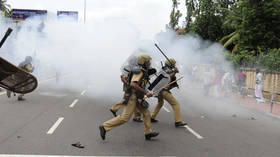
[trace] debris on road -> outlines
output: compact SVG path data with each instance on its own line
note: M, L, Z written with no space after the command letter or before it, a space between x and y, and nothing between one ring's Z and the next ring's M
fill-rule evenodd
M256 118L252 117L248 120L256 120Z
M85 148L80 142L76 142L78 143L70 144L73 146L79 148Z

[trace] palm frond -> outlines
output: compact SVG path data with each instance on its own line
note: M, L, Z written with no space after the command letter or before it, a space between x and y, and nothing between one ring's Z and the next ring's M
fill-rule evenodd
M232 52L232 53L236 53L238 49L239 45L240 44L236 44L233 49Z
M220 40L220 43L224 44L227 40L236 34L236 32L234 32L224 37Z
M224 48L226 48L230 45L234 43L234 41L238 40L240 37L239 33L235 32L237 33L235 34L224 44Z

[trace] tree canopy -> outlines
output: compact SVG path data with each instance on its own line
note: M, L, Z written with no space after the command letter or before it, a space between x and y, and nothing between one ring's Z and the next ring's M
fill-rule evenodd
M204 39L223 44L228 53L228 59L232 61L237 66L264 66L274 70L280 66L279 59L280 61L280 0L185 0L186 7L187 11L185 15L186 25L185 29L187 33L196 33ZM273 66L270 65L273 59ZM275 66L277 62L277 66Z
M8 3L7 5L7 0L0 0L0 9L4 16L9 17L11 17L11 8L10 10L11 7Z

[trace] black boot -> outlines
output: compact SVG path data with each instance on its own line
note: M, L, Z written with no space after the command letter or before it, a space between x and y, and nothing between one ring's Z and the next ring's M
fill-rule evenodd
M101 125L100 127L99 125L100 135L103 141L104 139L105 141L106 131L103 125Z
M159 135L159 132L153 132L149 134L146 134L145 137L146 140L151 140L152 137L155 137Z
M181 121L179 122L175 122L175 127L182 127L188 124L186 123Z
M151 118L151 122L153 123L157 123L159 121L153 118Z
M26 98L20 97L18 97L18 101L24 101L25 99Z
M11 91L7 90L6 93L8 98L12 97L11 96Z
M144 121L140 119L142 118L133 118L133 121L138 122L142 122Z
M110 110L114 116L115 117L117 117L116 112L111 109Z

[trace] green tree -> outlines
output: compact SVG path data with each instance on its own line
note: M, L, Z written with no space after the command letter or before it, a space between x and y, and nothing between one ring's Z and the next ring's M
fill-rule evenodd
M173 4L172 6L172 10L170 15L170 19L169 26L173 29L175 30L178 26L179 19L182 15L178 9L178 5L181 4L176 0L172 0Z
M229 15L230 12L233 8L234 7L238 4L236 3L240 0L216 0L217 12L217 13L223 15L221 16L225 18L228 14Z
M279 71L280 63L279 65L280 39L280 0L186 0L187 13L185 18L187 23L186 30L198 34L204 39L215 41L219 41L223 44L225 48L231 52L228 55L228 59L232 61L237 66L263 66L268 68L268 70L275 70Z
M3 11L4 15L4 16L9 17L11 17L11 8L10 10L11 7L8 3L7 5L7 0L0 0L0 9L2 13Z
M220 40L220 41L224 46L224 48L234 53L238 50L239 42L240 38L240 34L238 30L237 31L238 26L242 23L241 9L237 7L237 3L236 2L231 4L231 7L226 10L227 13L223 25L225 32L227 32L229 33Z
M276 49L276 48L274 49L270 49L266 54L262 54L259 58L258 63L257 61L258 65L263 66L267 68L267 71L272 72L276 71L280 72L280 49Z
M213 41L217 41L222 37L223 33L221 30L222 24L222 22L221 15L217 14L216 5L213 0L200 0L195 11L195 20L192 24L190 28L190 31L195 33L199 35L204 39Z
M186 28L187 32L190 31L195 33L199 35L204 39L215 41L218 41L223 37L233 32L234 30L233 28L229 27L225 27L223 24L227 15L229 14L229 10L236 4L238 0L186 0L186 5L187 13L185 18L186 18L187 25Z
M242 22L237 29L240 33L240 45L239 49L242 50L254 51L257 57L260 53L268 51L270 49L276 48L280 48L280 0L242 0L239 6L242 10L241 14L242 16Z
M191 24L193 23L193 20L194 18L197 5L197 0L185 0L186 10L187 8L187 13L185 18L186 22L186 32L189 32Z
M233 61L235 65L252 66L260 66L268 68L269 71L279 71L280 64L279 63L280 55L279 57L280 47L280 0L243 0L238 3L238 5L231 14L227 16L227 19L224 24L230 24L235 30L233 33L223 39L224 47L234 44L236 48L235 47L233 51L236 53L230 55L229 59Z

